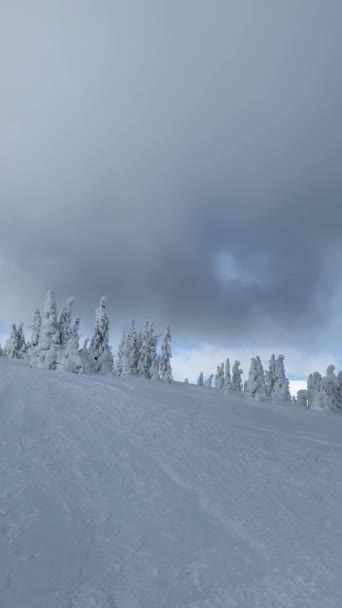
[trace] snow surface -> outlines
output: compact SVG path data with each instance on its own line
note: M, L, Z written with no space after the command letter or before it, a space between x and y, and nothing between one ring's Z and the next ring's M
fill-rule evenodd
M181 384L166 385L139 378L115 378L73 375L27 368L24 364L0 360L0 605L5 608L325 608L342 607L342 416L314 412L288 404L249 402L205 388Z

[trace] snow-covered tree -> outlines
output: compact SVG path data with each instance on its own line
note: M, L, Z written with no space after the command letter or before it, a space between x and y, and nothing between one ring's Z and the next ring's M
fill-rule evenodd
M102 296L99 306L96 311L96 321L93 336L92 336L89 348L89 361L92 371L105 374L113 371L113 357L109 343L109 322L106 309L107 301L106 296Z
M69 297L63 306L60 312L58 319L56 332L54 336L54 343L64 349L69 341L73 334L72 321L72 309L74 301L74 297Z
M137 373L138 362L137 357L137 336L134 319L132 319L129 328L128 332L126 336L125 345L124 356L123 375L136 375Z
M89 347L88 349L89 342L89 338L86 338L83 343L82 347L79 351L79 354L81 358L82 362L82 366L84 373L87 373L91 371L91 369L89 359Z
M151 374L151 379L154 381L160 381L161 377L160 376L160 363L161 359L160 355L156 355L156 356L153 361L153 365L150 372Z
M204 379L203 372L200 372L197 382L197 385L202 386L204 385Z
M57 330L57 315L55 295L53 290L50 290L47 295L43 311L38 344L32 353L31 360L31 365L34 366L55 370L57 366L57 351L56 346L53 340Z
M304 389L301 389L297 391L297 395L296 404L303 407L307 407L308 405L308 390Z
M160 367L160 377L162 382L172 383L173 381L171 362L172 357L171 346L172 337L171 336L171 329L170 325L166 325L161 348Z
M7 341L5 345L4 352L5 356L11 359L20 358L19 354L20 352L20 342L18 329L16 324L12 324L11 332Z
M141 337L141 340L139 352L139 358L137 368L138 374L143 376L146 378L151 378L150 372L152 360L151 359L152 338L153 332L153 324L150 328L150 321L145 321L144 331Z
M224 372L224 379L223 388L225 392L230 391L231 389L231 378L230 365L230 361L228 357L226 360Z
M322 377L319 372L315 372L309 375L308 380L307 386L308 394L308 408L319 410L324 409L324 399L322 393Z
M64 371L75 373L83 373L84 369L84 365L82 357L79 351L79 331L80 319L76 318L75 322L73 327L65 349L63 353L62 366Z
M245 393L247 397L257 399L266 399L266 391L265 376L263 367L259 356L256 357L251 359L251 364L249 373L249 377L247 383Z
M220 390L222 390L224 387L224 363L220 364L222 365L217 366L217 371L215 377L215 387Z
M234 363L232 370L232 379L231 390L237 392L242 392L242 378L243 370L240 369L240 361L236 360Z
M159 363L157 360L158 356L157 353L157 349L158 345L159 335L155 333L154 324L151 322L149 326L149 343L148 362L148 366L149 370L148 377L152 378L154 373L154 369L158 368L158 374L159 372Z
M213 384L214 374L210 374L207 379L205 383L209 388L212 388Z
M120 341L118 349L118 351L116 359L116 372L118 376L121 376L123 372L125 364L125 354L126 334L124 330L123 332Z
M42 320L41 315L39 308L35 309L34 317L32 326L31 345L32 348L36 348L39 342L39 337Z
M289 381L285 374L284 359L284 355L280 354L277 358L275 364L275 369L274 382L272 390L270 396L272 399L276 399L288 401L292 400L289 388Z
M185 378L184 383L185 384L189 384L189 382L188 378Z
M267 370L265 375L266 379L266 386L267 396L271 396L272 394L275 382L276 368L276 361L275 356L276 355L272 354L269 363L269 369Z
M323 397L324 409L336 412L342 412L342 399L340 378L335 374L335 365L330 365L327 370L326 375L322 380L322 393Z

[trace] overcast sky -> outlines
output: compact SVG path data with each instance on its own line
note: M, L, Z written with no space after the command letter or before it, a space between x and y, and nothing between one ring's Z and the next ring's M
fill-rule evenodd
M115 0L2 0L0 8L0 286L0 323L3 332L11 321L29 321L34 307L41 304L47 287L55 288L59 302L73 294L85 328L90 327L99 296L107 294L114 335L133 316L172 322L180 363L190 357L192 365L212 366L214 355L229 354L284 352L292 357L292 377L303 378L311 364L341 363L342 309L342 169L341 0L289 0Z

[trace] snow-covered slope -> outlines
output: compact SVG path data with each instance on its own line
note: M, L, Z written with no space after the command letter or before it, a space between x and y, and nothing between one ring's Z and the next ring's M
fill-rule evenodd
M177 384L167 386L139 379L118 379L67 375L28 368L12 362L0 361L0 605L5 608L341 608L342 600L342 416L315 413L288 405L252 403L226 397L208 389Z

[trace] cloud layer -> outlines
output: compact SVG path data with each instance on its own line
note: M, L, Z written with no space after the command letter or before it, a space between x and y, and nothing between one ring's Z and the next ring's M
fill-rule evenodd
M0 313L3 324L28 316L50 286L55 287L61 299L72 293L85 323L89 325L99 296L108 294L113 321L120 324L132 315L172 321L180 340L206 340L240 347L276 344L303 349L338 349L337 330L340 326L342 190L341 154L342 150L340 57L342 52L340 34L342 3L332 0L327 7L317 0L296 3L203 1L173 2L91 2L87 0L48 2L35 0L25 8L22 3L5 1L0 28L0 63L3 76L0 104L0 182L1 186L0 251Z

